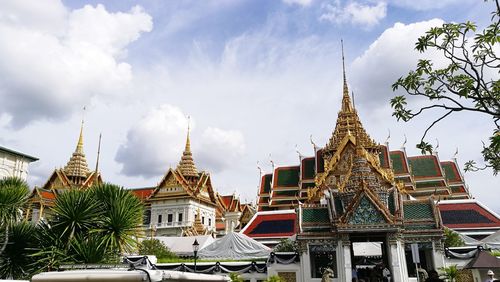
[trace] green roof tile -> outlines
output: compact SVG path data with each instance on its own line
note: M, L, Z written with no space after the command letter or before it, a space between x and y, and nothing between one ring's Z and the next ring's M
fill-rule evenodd
M430 202L425 201L427 202L404 202L404 218L407 219L433 219L434 217L433 211Z
M264 193L268 193L270 192L272 176L271 174L268 174L264 176Z
M274 190L273 192L273 196L298 196L298 191L294 190L284 191L280 191Z
M431 156L432 157L420 157L410 158L408 159L410 164L412 168L412 172L415 177L424 177L441 176L435 157Z
M453 164L450 162L442 162L441 165L445 173L446 179L449 181L455 181L453 182L461 181L461 178L457 171L454 168L454 164Z
M430 188L436 188L445 187L445 184L441 181L437 180L439 181L428 181L418 182L416 183L416 187L417 189Z
M391 160L393 167L394 172L397 174L403 173L407 171L406 170L403 161L404 161L401 153L399 152L391 152L390 155Z
M279 168L276 173L277 173L277 182L275 186L281 187L282 186L298 186L299 178L299 167L297 166L295 167L283 168Z
M302 212L302 221L306 223L316 222L325 223L329 223L330 221L327 208L316 208L312 209L303 209Z
M315 175L315 159L313 158L307 158L302 161L303 166L302 167L302 175L303 179L313 179Z

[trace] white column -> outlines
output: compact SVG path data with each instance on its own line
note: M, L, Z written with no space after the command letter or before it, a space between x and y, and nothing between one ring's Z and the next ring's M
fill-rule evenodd
M406 261L403 242L399 239L394 240L388 240L389 250L389 260L392 278L391 282L408 282L409 280L407 269Z
M337 261L338 281L352 281L352 274L351 251L351 245L349 240L347 236L344 236L344 238L340 239L337 245Z
M434 269L439 269L445 267L445 257L443 248L441 242L437 242L433 241L432 244L432 253L433 263Z

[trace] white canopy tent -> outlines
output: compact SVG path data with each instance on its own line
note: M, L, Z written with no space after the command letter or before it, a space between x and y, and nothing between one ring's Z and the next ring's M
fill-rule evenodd
M246 259L268 257L271 251L270 248L255 240L243 234L234 232L230 232L222 238L203 248L200 248L199 255L200 258L227 259Z
M193 256L193 249L192 245L196 239L199 244L199 250L209 245L216 240L210 235L203 235L201 236L179 237L154 237L159 240L163 243L174 253L179 256Z
M481 241L487 245L487 247L494 249L500 249L500 230L499 230L485 238L481 240Z

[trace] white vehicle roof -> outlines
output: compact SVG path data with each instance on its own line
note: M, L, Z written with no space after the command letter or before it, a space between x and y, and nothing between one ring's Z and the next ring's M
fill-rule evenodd
M97 282L130 281L136 281L159 282L163 281L174 282L189 281L194 282L217 281L230 281L229 277L218 275L213 275L193 273L174 271L148 270L137 269L135 270L113 270L108 269L104 270L75 270L59 272L47 272L38 274L32 277L31 282L54 282L61 281L76 282L93 281Z

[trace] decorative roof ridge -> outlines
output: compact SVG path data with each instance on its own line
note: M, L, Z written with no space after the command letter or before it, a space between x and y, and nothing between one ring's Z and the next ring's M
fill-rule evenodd
M435 155L418 155L416 156L409 156L406 158L411 159L424 159L428 158L437 159L437 156Z

